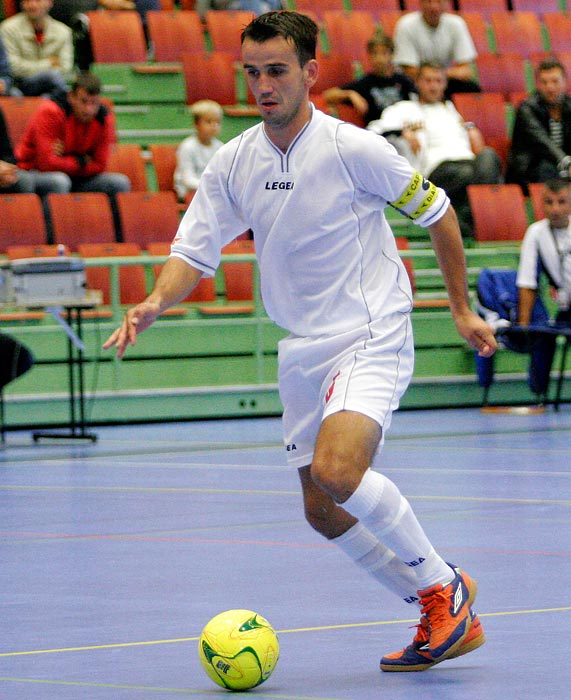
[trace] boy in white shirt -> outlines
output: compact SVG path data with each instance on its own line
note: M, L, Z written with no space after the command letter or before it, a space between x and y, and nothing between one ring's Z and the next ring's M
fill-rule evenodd
M174 188L180 201L185 202L194 195L203 172L211 158L223 144L217 137L219 135L222 121L223 111L220 105L213 100L205 99L193 104L190 110L193 117L196 133L184 140L177 149L177 165L174 175Z

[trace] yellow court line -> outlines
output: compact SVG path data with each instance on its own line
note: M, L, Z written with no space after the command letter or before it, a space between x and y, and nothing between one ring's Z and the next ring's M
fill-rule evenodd
M83 651L88 651L108 649L183 643L198 641L199 636L192 637L119 643L38 650L7 652L0 653L0 657L11 657ZM309 632L334 630L369 627L399 624L412 624L417 622L417 618L407 619L338 624L277 630L278 634L304 633ZM492 613L483 613L478 610L478 617L497 617L515 615L534 614L571 611L571 606L554 608L518 610L510 611L503 611Z
M0 682L27 683L46 685L115 689L135 690L157 692L183 694L205 695L212 696L213 690L204 690L192 688L183 688L163 687L105 683L70 681L64 681L10 677L0 677ZM338 700L338 698L333 698L321 696L314 696L288 695L270 692L266 692L262 691L256 691L256 698L271 698L277 700Z

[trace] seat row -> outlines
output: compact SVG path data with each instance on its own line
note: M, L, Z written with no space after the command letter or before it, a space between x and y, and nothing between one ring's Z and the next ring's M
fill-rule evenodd
M0 194L0 253L4 253L9 245L39 245L48 243L63 244L76 253L81 243L114 243L120 239L115 228L109 199L104 193L51 193L46 198L46 212L40 197L35 194ZM152 241L170 241L174 238L180 219L179 207L174 194L169 192L129 192L116 195L123 241L143 246ZM49 216L51 227L47 224L45 215Z

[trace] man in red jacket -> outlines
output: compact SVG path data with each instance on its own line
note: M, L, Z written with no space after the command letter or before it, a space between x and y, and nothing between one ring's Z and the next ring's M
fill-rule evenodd
M123 174L106 172L111 146L115 139L114 116L100 100L101 84L99 78L89 73L82 73L76 79L70 92L46 101L40 106L30 121L22 140L16 149L16 156L19 167L30 172L38 194L43 196L51 192L105 192L110 198L117 228L119 223L115 202L116 193L130 190L130 179Z

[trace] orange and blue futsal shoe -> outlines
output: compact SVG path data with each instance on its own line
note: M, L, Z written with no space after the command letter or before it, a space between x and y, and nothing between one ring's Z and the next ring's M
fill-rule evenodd
M417 626L417 631L411 644L402 650L383 657L380 663L381 670L389 672L402 672L423 671L439 663L442 659L434 660L431 656L429 650L429 622L424 614ZM479 617L470 609L471 626L463 641L455 652L449 655L448 659L459 657L472 651L484 644L485 636Z

